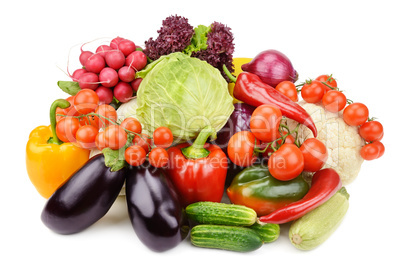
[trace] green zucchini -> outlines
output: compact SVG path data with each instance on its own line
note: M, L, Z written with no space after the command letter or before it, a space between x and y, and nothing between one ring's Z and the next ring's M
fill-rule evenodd
M349 195L343 186L339 191L334 194L330 199L320 206L293 222L289 231L289 237L292 244L297 248L303 250L311 250L322 244L337 228L339 226L347 211L349 206Z
M248 228L252 229L260 236L264 243L269 243L273 242L278 239L278 238L280 234L280 227L278 224L274 224L270 223L262 224L257 222Z
M234 226L212 225L207 224L203 225L198 225L192 228L190 237L192 245L199 247L220 249L233 251L244 252L252 251L257 249L262 246L263 242L259 235L251 229L246 227Z
M221 203L213 202L197 202L187 206L185 211L189 219L191 219L199 223L206 224L226 225L235 226L249 226L255 223L257 218L256 212L252 209L245 206L239 205Z

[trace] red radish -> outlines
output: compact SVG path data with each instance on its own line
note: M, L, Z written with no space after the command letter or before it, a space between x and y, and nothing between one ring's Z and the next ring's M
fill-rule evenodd
M114 97L119 101L123 103L128 102L131 98L133 95L133 90L130 84L125 82L119 82L114 88Z
M110 46L106 45L101 45L96 49L96 53L102 56L103 57L105 57L106 53L111 50L113 49Z
M83 73L80 77L78 83L79 81L79 86L81 89L85 89L85 88L94 90L99 87L99 82L98 75L94 73L90 72L86 72L88 73Z
M128 66L124 66L120 68L118 72L118 75L121 81L126 82L128 83L133 81L135 78L135 73L134 69L133 69Z
M99 104L110 104L113 100L113 93L112 89L103 86L99 86L95 91L97 94L99 98Z
M137 92L141 82L142 82L143 79L142 78L139 78L135 79L135 80L131 82L131 85L134 91Z
M130 67L137 71L141 70L146 66L147 62L147 58L145 54L141 51L135 51L128 55L125 61L125 65Z
M75 70L72 75L71 77L73 81L78 82L80 76L83 74L89 72L86 69L82 68Z
M106 87L114 87L119 81L119 77L117 72L113 69L109 67L107 67L103 69L102 70L99 74L99 80L102 85Z
M79 60L82 66L85 66L87 61L89 57L93 55L93 53L89 51L81 51L81 53L79 57Z
M134 42L130 40L122 40L118 45L118 49L123 52L124 55L127 56L136 50L136 46Z
M88 72L99 73L105 68L105 61L103 57L101 55L97 54L92 54L87 60L85 67L86 68Z
M125 40L126 39L119 37L117 37L113 39L110 43L110 47L113 49L118 49L118 46L121 41Z
M126 60L124 55L121 51L117 50L108 51L105 57L106 63L109 67L110 67L116 70L120 69L123 65L124 66Z

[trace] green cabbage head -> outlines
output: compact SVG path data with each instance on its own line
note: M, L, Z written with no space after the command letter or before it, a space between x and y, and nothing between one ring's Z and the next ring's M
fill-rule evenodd
M177 52L162 57L148 65L145 69L137 72L136 78L143 78L137 93L138 105L136 112L139 119L146 129L152 133L157 127L164 126L169 128L172 132L176 140L184 141L195 138L202 129L207 126L212 126L217 132L224 126L234 109L233 100L228 91L228 84L222 76L219 70L213 67L205 61Z

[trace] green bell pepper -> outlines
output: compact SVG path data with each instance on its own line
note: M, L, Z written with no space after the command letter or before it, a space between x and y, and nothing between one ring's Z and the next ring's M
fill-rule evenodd
M256 211L258 216L266 215L278 209L298 200L302 199L309 189L309 184L303 179L301 175L289 181L281 181L276 179L270 174L267 166L259 165L248 167L236 175L231 184L227 190L227 194L232 203L249 207Z

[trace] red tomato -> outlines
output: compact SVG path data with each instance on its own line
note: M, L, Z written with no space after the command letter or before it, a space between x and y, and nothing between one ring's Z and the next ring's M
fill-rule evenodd
M361 125L359 129L359 133L362 138L367 142L380 141L382 138L384 134L383 127L381 123L377 121L368 121Z
M56 120L57 122L61 120L59 119L65 118L65 116L57 116L57 114L65 115L70 116L75 116L79 115L77 111L75 110L74 105L74 96L71 96L66 99L68 102L69 100L70 105L68 108L64 109L61 109L59 106L56 110Z
M320 75L314 80L325 83L325 92L327 92L333 89L337 88L337 84L336 80L331 76L333 75Z
M125 150L125 159L127 163L133 166L139 166L143 164L145 162L146 158L146 153L144 149L141 146L137 145L132 145Z
M282 113L278 107L273 105L264 104L257 107L254 111L250 119L250 129L253 135L259 140L265 142L270 142L278 138L278 133L280 122L282 118Z
M251 132L247 131L241 131L234 134L229 140L227 149L228 155L231 161L236 165L245 167L253 164L258 157L254 154L254 149L256 145L259 146L259 142Z
M321 101L326 89L325 90L325 85L324 85L320 82L313 80L313 81L305 83L302 88L301 91L301 95L304 100L309 103L317 103Z
M156 167L163 167L167 165L169 160L169 157L167 152L166 149L160 147L156 147L152 149L148 156L149 163L153 166Z
M135 135L134 139L133 140L133 144L135 144L141 146L146 152L147 154L150 150L151 145L152 147L152 140L148 135L144 134L139 134L141 135Z
M156 128L153 134L153 139L154 145L159 147L166 148L170 147L172 145L173 141L173 135L170 129L166 127L159 127L157 128Z
M107 148L106 142L105 135L104 131L98 133L95 139L95 145L98 149L99 150L101 151L105 148Z
M79 128L76 133L76 140L78 144L81 148L88 149L92 149L96 147L95 141L98 134L98 128L95 127L91 125L84 125Z
M303 170L304 166L304 162L303 155L300 149L294 144L284 144L276 151L272 154L268 161L268 169L272 176L279 180L286 181L293 179L300 175Z
M81 126L90 125L98 129L99 129L98 123L99 123L98 117L93 115L90 115L80 118L80 124Z
M297 102L298 100L298 93L296 87L294 83L290 81L283 81L279 83L275 88L277 90L292 100L292 101Z
M61 119L56 125L56 134L59 139L64 142L75 142L76 140L76 133L79 127L80 127L79 120L76 118L67 116L67 117Z
M115 109L110 105L106 104L101 104L96 108L95 113L98 114L97 118L99 127L102 128L106 127L113 123L117 121L117 113Z
M375 141L375 142L367 144L363 146L360 152L360 154L364 160L372 160L376 159L380 157L384 154L385 150L385 148L383 144L379 141Z
M313 172L315 172L321 169L324 165L328 157L328 154L326 146L319 140L315 138L308 138L310 139L306 139L300 147L300 149L303 155L304 163L304 171Z
M324 95L322 99L322 102L326 110L335 113L340 111L346 106L347 100L346 96L341 92L335 90L331 90L324 94Z
M142 128L141 124L137 119L132 117L127 117L129 118L124 119L122 123L119 125L125 129L134 133L140 134L142 132Z
M99 98L95 91L90 89L82 89L75 95L74 100L74 106L77 111L81 114L87 114L95 111L99 103Z
M367 121L369 115L369 111L367 107L364 104L360 103L352 103L345 108L343 112L343 118L346 124L347 124L351 126L357 126L361 125Z
M105 134L106 146L114 150L120 149L121 148L126 144L127 140L127 134L124 130L124 129L117 125L110 125L104 130Z
M295 138L291 135L287 135L283 143L282 140L280 140L278 141L273 143L273 147L275 148L279 148L282 144L294 144L295 142ZM275 151L271 147L267 148L263 155L264 158L268 158L269 154L274 152ZM288 133L285 130L282 136L279 132L278 134L278 137L283 137ZM261 150L265 149L267 145L268 144L261 144L260 146Z

